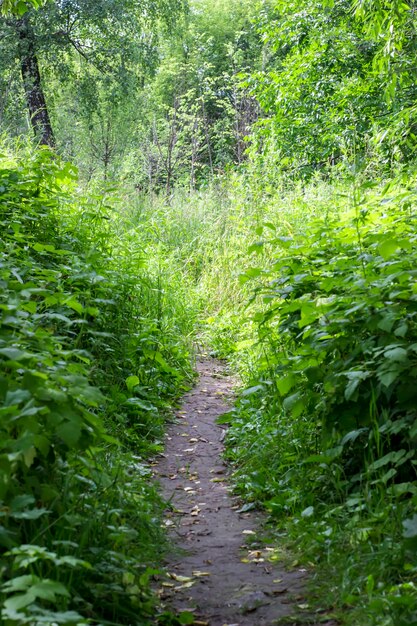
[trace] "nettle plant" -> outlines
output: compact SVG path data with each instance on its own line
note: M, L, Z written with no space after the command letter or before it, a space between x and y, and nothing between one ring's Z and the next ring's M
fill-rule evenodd
M350 192L346 191L340 211L332 207L322 219L308 220L289 236L282 236L279 218L263 227L263 241L250 246L251 253L258 253L258 264L242 275L241 281L257 280L253 304L258 308L254 315L258 336L258 365L235 407L228 439L228 455L236 462L236 486L251 499L262 502L276 519L291 518L284 526L305 554L334 565L332 594L346 604L368 603L369 623L400 624L414 623L417 526L417 485L416 476L417 454L417 333L416 232L415 191L412 183L395 182L383 188L355 181Z
M390 196L391 188L387 188L381 198L369 198L362 192L354 191L354 209L346 216L335 215L308 223L308 229L290 237L274 237L271 223L268 228L273 235L263 244L279 251L268 268L252 268L248 275L262 277L262 285L256 290L263 302L263 310L256 314L260 339L270 350L268 361L283 409L296 419L307 413L320 430L325 442L340 442L340 454L351 447L357 469L376 454L379 458L378 467L384 466L381 456L385 446L391 450L385 464L399 466L389 477L416 478L411 463L417 431L416 397L417 355L417 289L415 280L416 240L412 192L403 193L403 197ZM365 434L373 439L353 450L355 440L364 441Z
M3 155L0 164L0 533L0 594L2 623L8 626L26 624L145 624L155 612L155 603L149 590L150 567L164 543L159 521L162 505L153 488L146 485L149 471L127 447L142 440L142 452L150 449L144 442L152 418L164 404L164 397L178 391L187 372L187 352L172 328L158 334L155 329L163 327L154 298L157 287L151 275L144 279L133 265L131 250L112 249L112 241L117 238L103 209L103 198L97 195L80 209L69 193L76 172L45 149L19 157ZM124 432L124 448L112 435ZM182 363L182 375L173 367L176 363Z

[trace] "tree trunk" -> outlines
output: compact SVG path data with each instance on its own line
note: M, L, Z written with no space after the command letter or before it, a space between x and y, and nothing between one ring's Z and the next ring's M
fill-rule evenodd
M45 145L54 148L55 144L53 132L45 99L42 87L38 61L36 52L34 32L30 23L27 15L25 15L17 21L17 31L19 39L19 53L22 77L31 124L36 138L41 145Z

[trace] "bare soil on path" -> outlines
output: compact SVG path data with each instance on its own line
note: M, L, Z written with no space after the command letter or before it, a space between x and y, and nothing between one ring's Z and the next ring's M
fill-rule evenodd
M155 475L161 486L163 495L169 504L165 521L176 547L167 564L168 578L162 584L160 593L165 604L174 611L193 611L196 626L272 626L287 616L291 615L299 604L305 602L303 596L306 574L304 569L286 570L277 563L278 555L275 548L264 543L257 534L261 529L263 518L259 512L247 511L240 501L230 493L226 467L222 459L224 428L216 424L216 418L231 409L232 385L219 362L207 360L198 363L199 382L184 398L174 424L169 428L166 438L166 449L155 468ZM289 619L288 624L300 622Z

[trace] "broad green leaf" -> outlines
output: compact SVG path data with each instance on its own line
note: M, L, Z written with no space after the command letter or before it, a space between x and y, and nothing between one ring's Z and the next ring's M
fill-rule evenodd
M28 520L36 520L45 515L51 512L47 509L43 508L35 508L33 509L20 511L11 513L11 517L15 519Z
M352 431L351 431L344 436L340 442L342 446L346 444L346 443L353 442L359 437L364 434L368 432L368 428L363 428Z
M302 392L297 392L287 397L283 400L283 405L286 410L291 412L292 416L295 418L299 417L303 411L305 407L305 400L301 393Z
M357 370L357 371L346 372L345 374L349 380L348 384L346 386L344 394L347 401L351 400L355 394L356 391L362 381L366 380L370 376L369 372Z
M72 297L71 298L67 298L63 303L67 306L75 311L79 314L81 315L83 313L84 309L83 305L76 299L76 298Z
M36 601L37 595L33 593L31 587L27 592L23 594L18 594L9 598L4 601L4 605L5 609L9 610L18 611L26 607Z
M387 388L401 377L401 371L398 369L394 370L393 370L378 372L377 376L381 383Z
M182 626L185 626L194 624L195 620L195 615L194 617L193 613L186 611L182 611L178 616L179 621Z
M405 519L402 524L403 526L403 536L408 539L412 538L417 537L417 514L414 514L411 518Z
M234 415L233 411L229 411L227 412L222 414L218 417L216 419L216 423L220 425L226 424L230 424L233 420Z
M392 361L401 362L406 360L407 358L407 350L401 347L395 347L385 351L384 354L385 358Z
M252 395L264 390L265 388L265 386L261 384L244 389L242 392L242 396L244 396L244 397Z
M70 449L76 446L81 436L81 425L78 419L74 419L70 421L66 421L58 426L56 429L57 434L64 442Z
M126 385L129 391L133 391L132 390L135 386L139 385L140 381L138 377L139 376L132 375L127 378L125 382L126 382Z
M26 360L34 356L23 350L16 348L0 348L0 355L4 355L7 358L13 361L19 361Z
M125 400L124 404L131 406L134 406L140 409L147 411L151 411L155 410L155 406L151 403L148 401L135 397L132 397Z
M291 374L286 375L286 376L278 378L276 382L277 387L281 395L283 396L287 395L289 391L293 388L296 382L296 377Z
M405 449L402 449L398 451L394 450L388 453L379 459L370 464L368 468L371 472L381 468L389 463L391 463L395 465L405 457L407 453Z
M394 239L386 239L379 244L378 249L379 253L384 259L388 259L391 256L396 252L400 245L398 241Z
M1 588L7 593L18 591L26 591L30 587L34 585L39 579L36 575L24 575L13 578L5 583Z

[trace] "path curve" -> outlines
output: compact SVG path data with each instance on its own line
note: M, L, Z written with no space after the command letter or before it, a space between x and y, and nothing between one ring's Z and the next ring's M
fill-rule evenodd
M277 554L272 547L260 542L255 535L262 522L259 512L242 512L242 503L231 495L227 479L227 469L222 459L224 428L216 424L216 418L230 409L232 385L220 364L212 359L197 363L199 383L185 395L175 422L167 431L165 452L154 469L162 488L162 494L169 503L165 522L177 548L167 564L168 578L162 584L160 595L167 606L176 611L191 610L195 616L195 625L222 626L271 626L294 611L294 603L303 602L302 591L306 570L300 569L289 572L273 564Z

